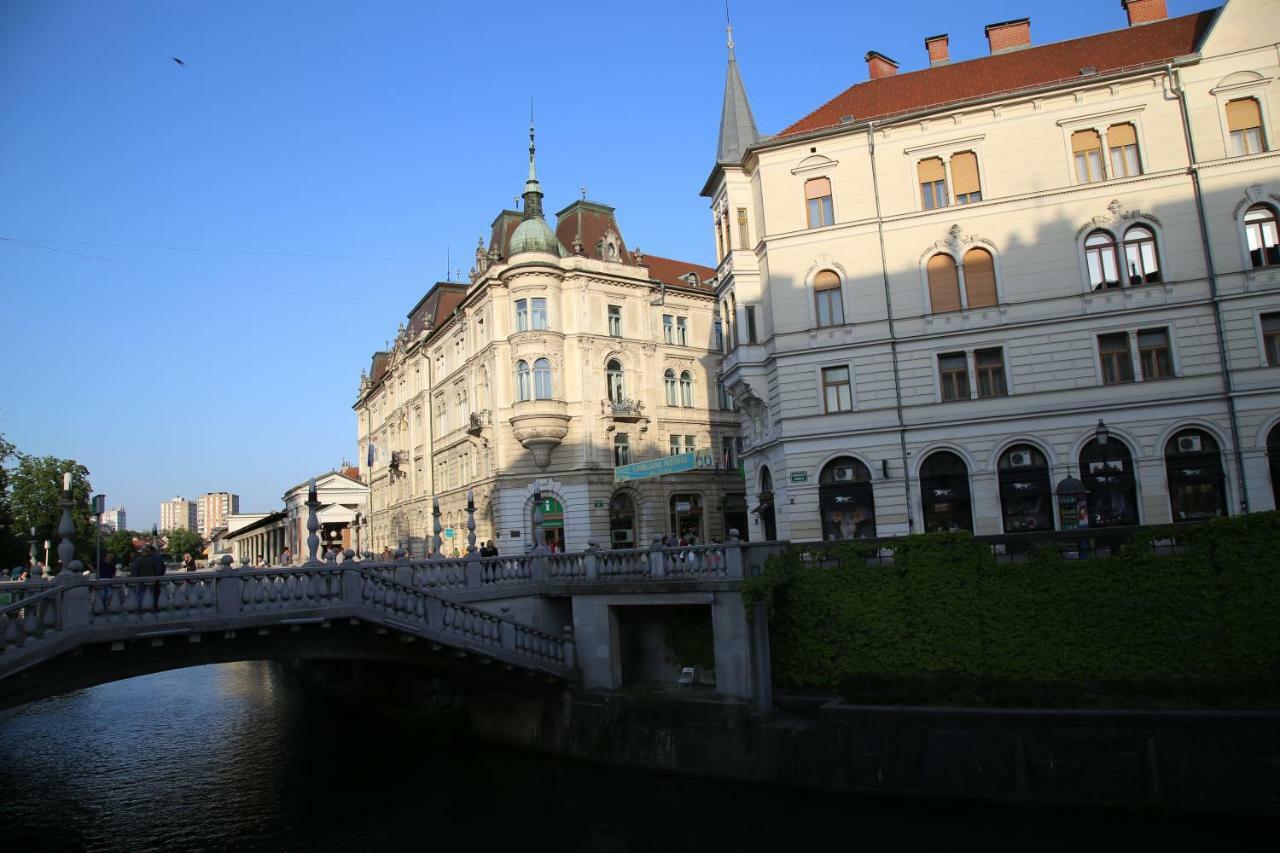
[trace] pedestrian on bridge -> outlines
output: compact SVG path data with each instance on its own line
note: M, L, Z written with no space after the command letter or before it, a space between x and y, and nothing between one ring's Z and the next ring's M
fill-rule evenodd
M130 565L130 576L134 578L158 578L162 573L161 566L154 547L148 544L143 546L139 555L134 558ZM158 609L158 584L141 584L138 588L138 610L145 609L146 592L149 588L152 592L152 610Z
M183 569L188 572L193 572L197 570L197 565L191 554L189 552L183 554L182 565Z

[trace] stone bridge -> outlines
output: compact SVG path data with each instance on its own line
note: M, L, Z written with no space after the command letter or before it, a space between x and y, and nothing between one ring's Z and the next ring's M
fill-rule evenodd
M748 562L763 562L764 550L734 542L727 545L553 554L535 553L519 557L326 562L265 569L231 568L152 577L93 579L69 570L47 579L0 585L11 601L0 606L0 709L133 675L199 664L252 659L382 659L430 667L470 683L481 679L500 687L576 684L605 689L622 687L624 646L644 628L629 628L626 615L638 608L697 606L710 610L717 692L765 704L768 680L752 670L761 663L738 590Z

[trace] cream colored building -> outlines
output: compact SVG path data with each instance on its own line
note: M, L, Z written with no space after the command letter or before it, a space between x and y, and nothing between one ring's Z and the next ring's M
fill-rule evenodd
M727 322L723 374L742 411L745 469L755 515L750 535L807 540L966 527L982 534L1063 528L1051 491L1068 474L1082 478L1090 493L1089 526L1150 524L1275 507L1280 451L1280 254L1275 227L1280 201L1280 63L1280 4L1274 0L1231 0L1221 9L1168 20L1163 0L1087 1L1090 15L1114 14L1117 30L1055 44L1033 45L1027 19L987 26L990 56L951 60L946 35L925 37L919 70L906 72L878 52L867 53L869 79L839 95L769 138L758 135L731 47L718 159L703 191L711 200L718 250L717 295Z
M518 553L532 545L535 493L542 499L544 539L560 548L643 546L659 535L693 533L703 541L726 536L726 528L746 526L745 489L736 465L737 415L715 380L720 360L710 268L645 254L627 246L611 207L580 199L559 212L555 232L544 220L531 143L523 212L505 210L493 221L487 249L481 242L469 284L440 282L412 310L389 352L376 353L355 405L363 480L371 484L370 547L407 546L416 554L425 553L433 525L431 496L440 497L444 552L466 551L466 495L474 490L478 543L493 540L502 553ZM717 468L615 485L614 465L654 458L676 450L712 450Z
M239 495L224 492L210 492L199 497L196 502L196 528L202 537L209 539L214 531L227 526L227 516L239 512Z
M196 503L177 496L172 499L164 502L160 506L160 519L159 530L164 531L183 529L197 531L196 508Z

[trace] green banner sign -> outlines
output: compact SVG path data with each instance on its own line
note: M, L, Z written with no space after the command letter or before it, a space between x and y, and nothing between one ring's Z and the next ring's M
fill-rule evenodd
M711 450L701 449L681 454L676 454L621 466L615 468L615 482L631 481L702 469L713 469L717 466L714 455Z

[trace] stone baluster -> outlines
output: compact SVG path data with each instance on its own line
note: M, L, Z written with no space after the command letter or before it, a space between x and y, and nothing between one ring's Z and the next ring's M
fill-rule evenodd
M469 489L467 492L467 503L466 507L467 517L467 554L474 554L476 551L476 537L475 508L473 491Z
M729 538L725 545L725 563L726 577L733 579L742 579L744 575L744 565L743 544L740 539L737 528L729 530Z
M666 548L663 543L661 536L655 535L649 550L650 574L651 578L661 578L665 577L665 562Z
M442 550L442 537L443 527L441 521L441 513L438 496L433 496L433 507L432 511L433 521L432 552L432 558L438 559L443 557Z
M320 565L320 561L316 558L319 545L319 538L317 532L320 528L317 514L319 503L314 477L310 482L308 494L308 499L305 504L308 509L307 527L309 534L307 541L309 556L307 565L311 566Z
M584 555L584 575L586 580L597 580L599 576L598 555L600 548L598 543L594 541L589 541L587 550Z
M59 563L58 575L67 570L77 574L84 570L81 562L74 559L75 547L71 537L75 531L72 509L75 505L70 488L71 476L68 472L64 477L64 486L59 504L62 509L62 518L57 532L63 537L57 548Z
M30 573L30 577L34 578L38 577L39 545L39 541L36 537L36 527L31 527L31 539L29 539Z
M71 537L75 531L72 510L75 504L70 487L71 474L64 474L64 486L60 502L63 512L58 532L63 537L58 549L61 566L55 579L58 586L63 588L59 598L59 628L63 630L88 625L91 615L91 597L87 579L82 576L83 564L74 558L75 547Z

